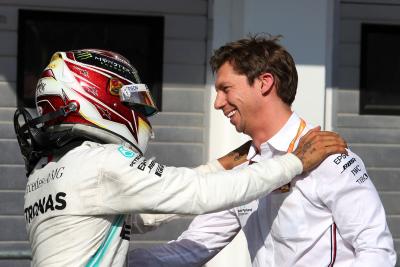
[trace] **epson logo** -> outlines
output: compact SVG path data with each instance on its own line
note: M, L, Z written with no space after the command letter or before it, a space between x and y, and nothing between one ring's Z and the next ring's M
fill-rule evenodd
M342 154L340 155L334 159L334 163L337 165L341 163L342 160L348 157L348 155L344 154Z

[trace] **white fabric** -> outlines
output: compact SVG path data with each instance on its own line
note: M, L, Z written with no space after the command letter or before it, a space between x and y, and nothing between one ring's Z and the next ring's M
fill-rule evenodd
M194 168L194 170L204 174L209 173L225 170L224 168L218 160L214 159L215 160L212 160L206 164L198 166L199 167Z
M180 215L176 214L146 214L143 213L139 214L133 214L132 225L132 233L137 234L143 234L156 229L160 226L180 217Z
M30 176L26 187L24 208L28 234L33 254L32 266L123 266L129 243L128 243L132 220L131 213L174 213L197 214L224 209L258 198L290 180L302 171L302 165L299 159L291 154L261 164L257 164L241 171L232 171L203 174L187 168L166 167L151 160L147 161L137 153L121 145L111 144L103 145L86 141L82 145L70 151L59 159L55 159L42 167L38 166Z
M161 225L169 222L180 217L178 214L135 214L133 218L133 223L132 225L134 233L138 233L142 234L154 230ZM199 172L204 174L224 170L223 166L219 162L218 160L213 160L205 164L197 167L193 169L198 172Z
M377 267L394 266L396 261L396 254L394 250L392 237L386 222L385 212L376 190L369 177L362 160L350 150L348 155L334 155L328 158L316 169L307 175L297 177L292 181L290 193L275 191L267 196L233 209L211 214L197 216L186 231L177 239L166 245L155 247L147 250L143 249L135 250L130 256L137 265L132 266L200 266L228 244L241 228L246 236L253 267L274 266L278 267L295 266L328 266L335 259L333 266L341 267L350 266L354 267L359 266ZM250 149L248 158L256 161L284 154L296 133L301 119L294 113L284 127L273 137L261 146L261 154L256 154L254 147ZM331 228L334 221L338 229L332 232L336 238L336 254L331 244Z

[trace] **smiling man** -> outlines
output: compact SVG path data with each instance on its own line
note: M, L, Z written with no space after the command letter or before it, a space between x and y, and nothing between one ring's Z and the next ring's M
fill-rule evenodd
M248 248L253 266L275 266L279 267L292 266L372 266L379 267L395 265L396 259L392 237L386 222L385 212L376 190L368 175L362 160L354 153L348 150L348 154L337 154L329 157L315 170L298 176L288 184L259 199L240 207L216 213L196 217L187 230L178 239L167 244L149 249L137 249L132 254L133 266L201 266L214 256L231 241L241 228L248 242ZM237 130L250 136L253 142L248 152L248 161L243 166L268 158L274 158L291 151L295 148L299 138L310 130L310 125L291 110L291 105L295 98L297 87L297 71L292 57L278 42L278 38L262 37L244 39L229 43L216 50L210 61L212 69L216 74L215 84L217 93L214 106L223 112Z

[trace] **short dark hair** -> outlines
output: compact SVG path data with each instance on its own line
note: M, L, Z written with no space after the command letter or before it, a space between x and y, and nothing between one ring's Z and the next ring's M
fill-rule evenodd
M252 85L257 77L262 74L267 72L272 74L275 80L278 95L286 104L291 105L295 98L297 89L298 77L294 61L292 57L282 45L278 44L281 36L262 35L256 35L225 44L215 51L210 60L210 64L214 74L225 62L229 62L237 73L246 75L250 85Z

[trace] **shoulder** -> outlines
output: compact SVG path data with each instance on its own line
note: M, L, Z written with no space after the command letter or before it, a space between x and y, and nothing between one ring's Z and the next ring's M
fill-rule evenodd
M79 154L81 155L85 155L85 152L100 151L104 150L107 145L108 147L108 144L102 144L94 142L89 141L85 141L80 145L72 149L65 154L67 156L75 155Z
M122 145L118 144L102 144L94 142L89 141L85 141L79 146L73 149L67 153L67 155L74 156L78 155L85 156L89 156L89 157L97 155L109 154L114 155L114 154L119 155L122 157L129 158L133 157L134 155L139 154L127 146Z
M66 162L70 165L76 164L83 167L83 165L94 166L105 168L109 165L117 166L117 165L129 163L136 157L141 157L139 153L126 146L118 144L98 144L100 143L86 141L79 146L73 149L64 155L61 159L62 161Z
M368 199L375 201L379 198L377 194L376 189L371 179L368 174L364 164L360 157L349 149L347 156L346 154L337 154L329 157L317 168L311 173L316 186L315 189L319 197L325 201L330 201L334 202L339 200L337 199L344 196Z
M313 171L313 175L318 176L318 179L329 180L344 176L348 177L348 176L352 177L353 182L361 184L367 179L369 179L364 177L368 177L365 166L361 158L355 153L350 150L347 150L348 154L336 154L332 155L327 158Z

